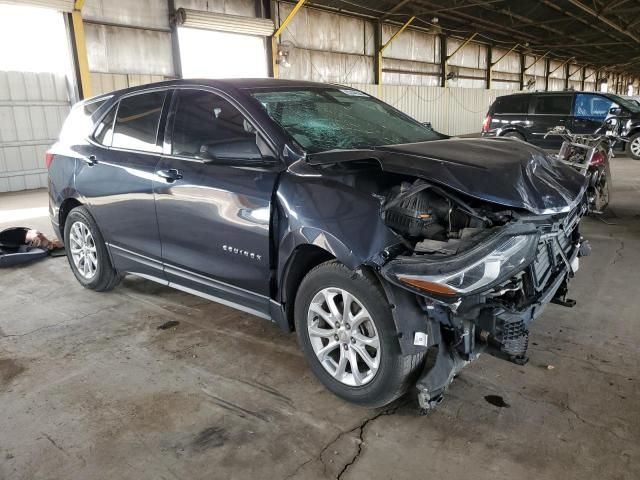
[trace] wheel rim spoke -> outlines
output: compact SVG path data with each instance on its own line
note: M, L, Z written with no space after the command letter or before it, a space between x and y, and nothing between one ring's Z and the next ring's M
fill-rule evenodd
M329 287L321 290L314 296L308 307L307 320L307 334L317 359L323 367L333 378L346 385L358 387L366 384L374 378L380 366L381 353L379 336L375 325L369 313L361 302L347 290L333 287Z
M97 248L94 239L90 230L83 222L77 221L71 227L69 236L70 242L70 251L72 260L78 274L88 280L95 276L98 266L98 261Z
M363 377L360 371L358 366L357 357L356 353L354 349L350 349L348 353L348 357L351 370L351 375L356 386L362 385L363 381Z

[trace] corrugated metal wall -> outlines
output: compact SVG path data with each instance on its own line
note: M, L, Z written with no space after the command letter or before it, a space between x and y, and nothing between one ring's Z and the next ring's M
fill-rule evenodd
M47 175L44 162L46 149L56 141L63 122L70 109L66 80L63 75L48 73L0 72L0 192L14 191L46 187L47 183Z
M431 122L436 130L449 135L462 135L480 132L482 122L490 105L497 96L508 93L500 90L485 90L474 88L466 88L423 86L351 84L355 87L390 104L419 121L424 122Z

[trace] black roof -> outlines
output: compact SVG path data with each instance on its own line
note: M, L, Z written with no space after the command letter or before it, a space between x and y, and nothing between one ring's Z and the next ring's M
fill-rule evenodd
M110 92L105 94L86 99L81 103L88 103L104 97L114 96L118 97L125 94L155 87L186 86L209 86L218 88L222 90L229 89L245 89L289 87L291 88L300 87L316 88L339 87L339 85L298 80L291 80L268 78L244 78L242 79L180 79L170 80L140 85Z

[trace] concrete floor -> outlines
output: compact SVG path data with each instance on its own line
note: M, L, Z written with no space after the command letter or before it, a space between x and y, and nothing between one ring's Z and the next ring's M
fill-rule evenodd
M430 417L417 417L413 397L381 412L355 407L332 396L310 373L292 335L281 334L274 325L237 311L136 278L127 278L115 291L101 295L84 289L74 280L65 258L47 259L31 266L0 271L0 479L311 479L315 478L374 479L636 479L640 478L640 275L640 163L620 157L612 164L616 189L610 214L602 220L584 219L583 233L593 245L593 256L584 260L571 292L578 304L573 310L551 305L532 329L529 365L521 367L487 356L465 369L452 385L444 403ZM38 192L0 196L0 226L22 224L51 231L45 216L46 193ZM501 395L509 408L499 408L484 400L486 395ZM180 322L170 329L158 329L167 321Z

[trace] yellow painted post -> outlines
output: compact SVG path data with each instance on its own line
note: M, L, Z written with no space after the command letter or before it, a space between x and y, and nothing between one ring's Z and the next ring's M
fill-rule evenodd
M279 75L278 56L278 39L284 30L293 19L304 4L306 0L298 0L298 1L289 14L277 29L274 33L271 38L272 44L272 63L273 77L277 79Z
M75 0L74 9L71 15L74 35L74 39L76 50L76 58L78 69L80 89L82 98L87 98L92 96L91 82L86 45L86 41L81 11L84 5L84 0Z

